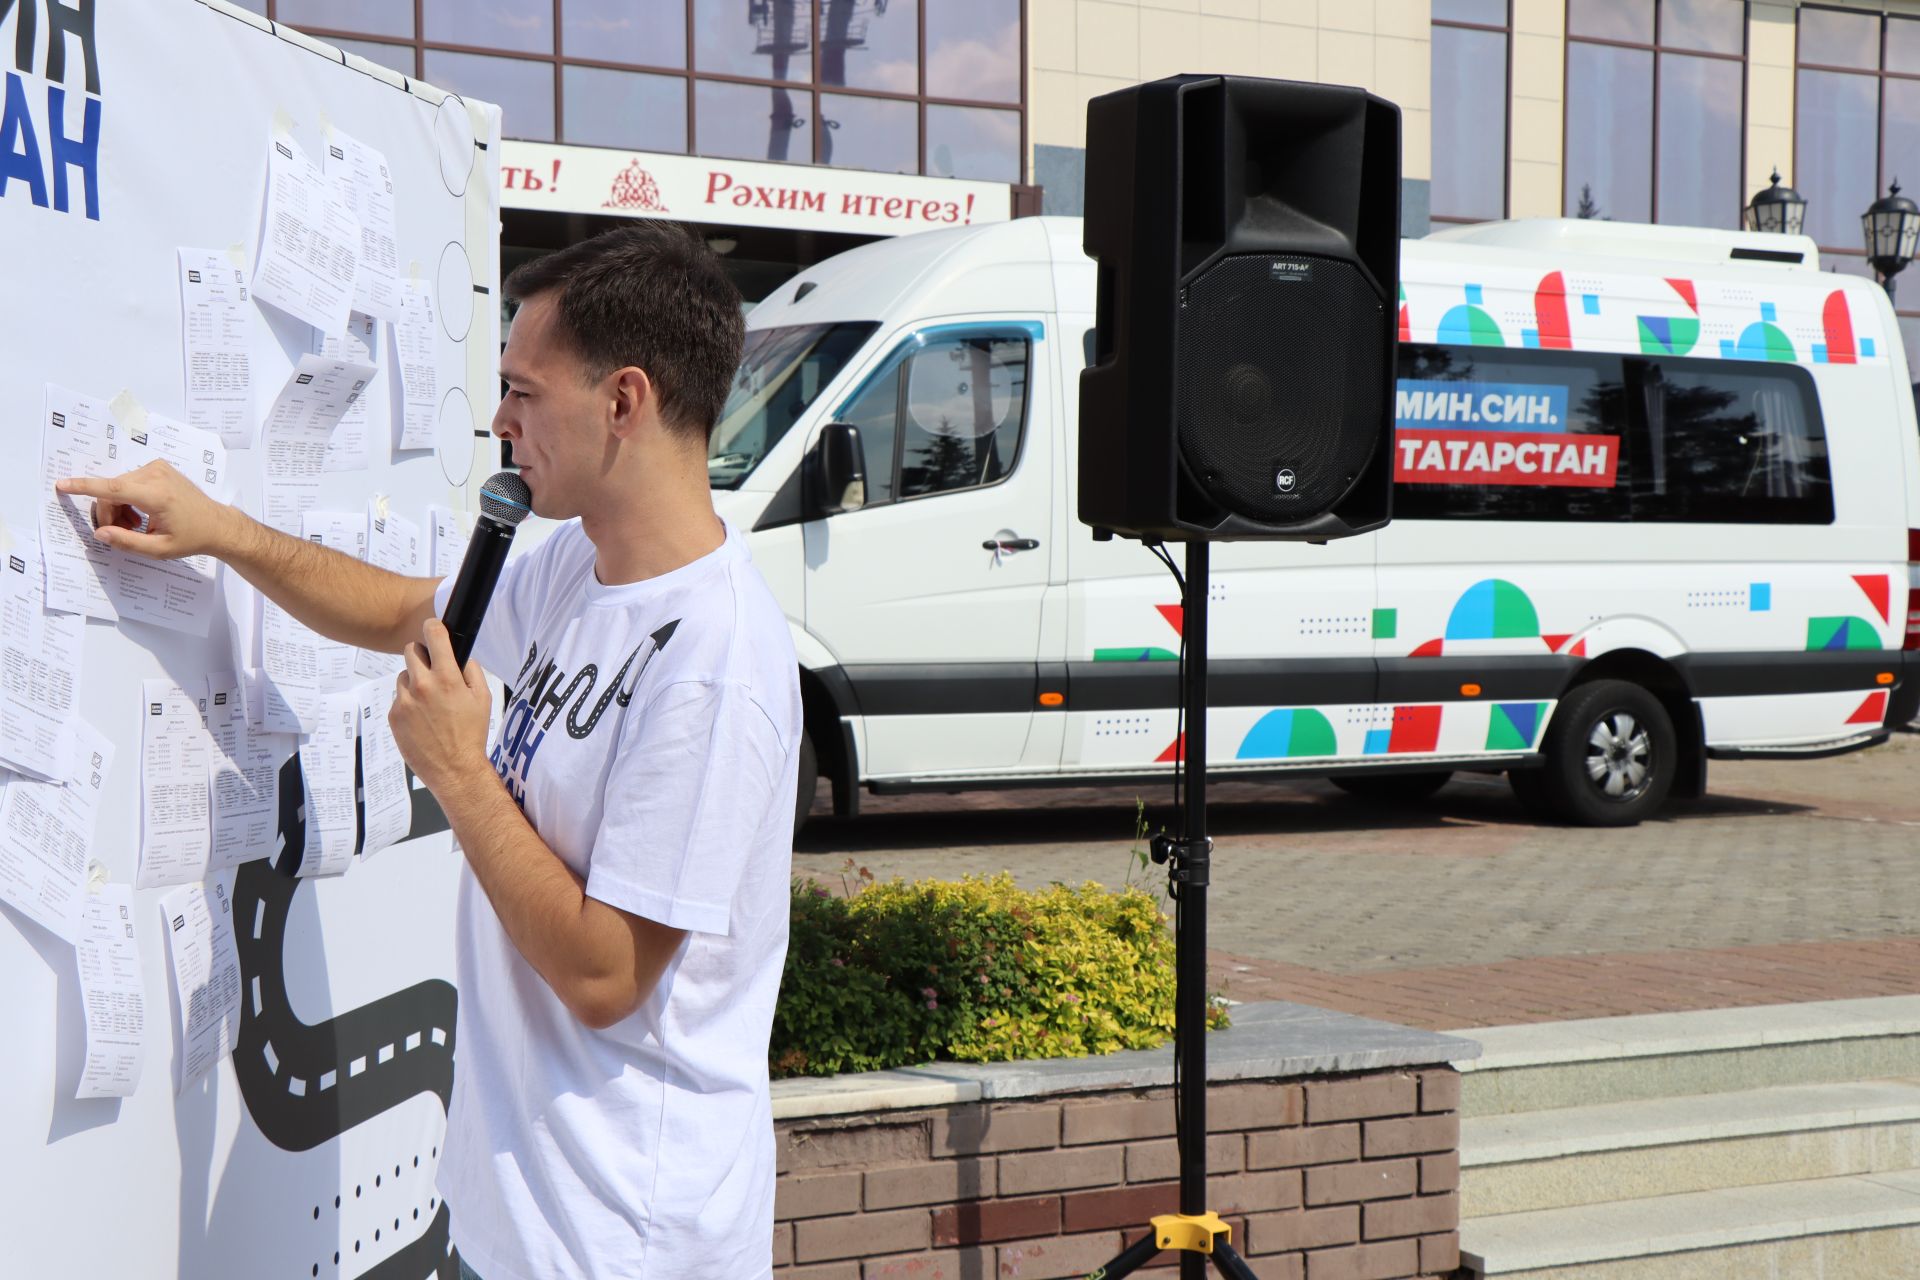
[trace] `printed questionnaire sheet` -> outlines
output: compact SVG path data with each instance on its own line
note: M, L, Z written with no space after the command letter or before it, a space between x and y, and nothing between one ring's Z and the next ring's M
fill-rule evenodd
M422 535L419 525L392 510L386 497L377 495L369 500L366 518L367 536L366 558L369 564L402 576L421 576ZM404 660L398 655L363 648L357 651L355 673L362 678L395 677L404 669Z
M390 434L389 413L371 384L379 368L381 323L375 316L355 311L344 333L332 336L313 329L317 352L324 357L364 365L372 369L367 390L354 397L330 435L323 470L329 472L365 470L369 467L371 438L386 439Z
M356 220L360 231L352 292L354 309L390 321L399 319L399 257L396 228L394 184L384 153L336 129L327 130L322 168L332 193Z
M395 323L395 353L392 365L402 381L403 417L399 446L401 450L433 449L440 399L437 377L439 327L435 320L432 289L423 279L411 278L402 283L401 315Z
M86 1023L86 1055L75 1097L81 1099L131 1096L137 1086L147 1052L144 994L133 914L133 886L112 882L85 896L74 950Z
M68 775L73 741L71 726L80 678L84 622L80 617L45 611L44 580L37 539L25 539L0 558L0 765L44 779L63 779Z
M176 1029L180 1071L178 1092L183 1092L232 1051L239 1026L241 986L227 878L217 877L206 882L183 885L161 898L162 926L166 936L178 1022Z
M208 725L214 746L212 773L212 821L210 870L220 870L275 853L278 824L278 778L280 766L296 750L294 737L268 732L248 721L241 677L232 672L209 675Z
M40 534L48 608L105 619L147 622L191 635L207 636L213 612L214 565L207 555L165 562L108 548L93 537L93 500L55 492L55 481L72 476L115 477L156 460L166 461L210 496L224 501L228 489L226 449L215 434L130 406L121 411L83 394L48 384L42 438Z
M355 647L319 636L264 595L260 599L260 628L262 688L265 698L260 722L271 732L309 732L318 722L321 698L327 693L347 691L354 683ZM360 560L366 559L366 526L364 514L310 511L301 520L301 537Z
M252 319L244 268L236 264L225 250L180 248L178 254L183 321L182 346L188 419L194 426L216 433L227 447L250 447L253 437L249 343Z
M363 394L375 370L367 363L309 354L302 355L264 420L261 433L264 475L263 520L273 528L299 537L302 515L316 504L333 431L354 400Z
M322 699L319 724L299 750L306 799L305 846L299 874L304 877L336 875L348 870L355 852L357 817L354 789L354 762L359 703L356 693L351 690Z
M393 685L383 680L362 685L359 691L359 733L364 793L365 830L362 853L363 860L405 838L411 827L411 800L404 763L387 720L393 697Z
M212 741L205 722L208 695L205 677L180 685L162 679L142 682L141 831L138 885L145 889L197 881L206 876L210 851Z
M82 720L74 721L75 748L66 782L43 782L21 775L5 775L0 790L0 899L69 943L77 936L81 903L94 836L99 799L115 753L110 742Z
M328 185L322 173L290 135L277 130L269 137L267 198L263 238L256 258L254 289L256 298L330 334L345 329L352 303L360 230L349 208Z

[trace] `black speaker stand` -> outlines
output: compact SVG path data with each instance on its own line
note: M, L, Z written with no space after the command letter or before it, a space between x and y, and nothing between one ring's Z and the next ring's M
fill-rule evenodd
M1170 896L1176 901L1176 984L1175 1033L1177 1144L1179 1156L1179 1213L1153 1217L1148 1233L1085 1280L1120 1280L1166 1249L1181 1252L1180 1280L1204 1280L1208 1261L1229 1280L1258 1280L1230 1243L1230 1228L1206 1206L1206 905L1211 845L1206 833L1206 709L1210 543L1196 540L1187 544L1182 633L1187 650L1181 694L1186 733L1176 748L1175 768L1183 773L1182 835L1155 837L1153 859L1168 863Z

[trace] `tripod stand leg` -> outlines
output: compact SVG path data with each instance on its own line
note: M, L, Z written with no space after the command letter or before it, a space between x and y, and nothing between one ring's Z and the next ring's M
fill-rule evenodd
M1223 1240L1216 1242L1210 1256L1216 1269L1229 1280L1259 1280L1255 1274L1231 1246Z
M1084 1280L1116 1280L1129 1275L1154 1257L1161 1251L1154 1232L1150 1232L1099 1269L1087 1274Z

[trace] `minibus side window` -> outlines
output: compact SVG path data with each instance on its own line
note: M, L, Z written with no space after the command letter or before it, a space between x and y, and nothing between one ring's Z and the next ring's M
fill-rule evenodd
M1785 524L1823 524L1832 522L1833 506L1829 460L1818 398L1809 373L1797 367L1717 360L1632 361L1637 400L1634 483L1631 492L1632 518L1637 521Z
M1617 356L1577 352L1448 345L1401 344L1396 388L1394 452L1396 518L1531 521L1615 521L1629 518L1628 494L1633 460L1625 447L1629 407L1622 360Z

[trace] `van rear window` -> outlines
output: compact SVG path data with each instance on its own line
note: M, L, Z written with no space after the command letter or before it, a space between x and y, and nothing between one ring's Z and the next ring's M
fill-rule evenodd
M1650 359L1588 353L1403 344L1399 352L1394 455L1397 518L1793 524L1831 523L1833 511L1825 433L1811 376L1802 368L1739 361Z

